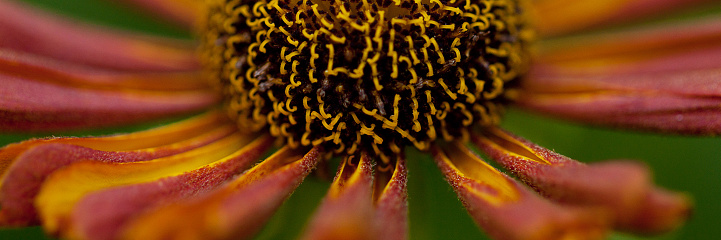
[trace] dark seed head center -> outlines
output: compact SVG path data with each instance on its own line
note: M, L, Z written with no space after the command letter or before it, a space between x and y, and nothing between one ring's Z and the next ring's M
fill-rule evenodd
M353 154L360 151L372 152L385 161L409 144L425 151L434 141L464 138L471 127L493 126L499 123L503 104L507 102L507 91L527 66L527 45L530 35L520 0L408 0L382 1L360 0L351 1L287 0L260 1L238 0L210 0L208 17L203 25L204 31L201 51L205 65L215 84L223 93L225 107L243 130L256 131L266 129L292 147L321 145L337 154Z

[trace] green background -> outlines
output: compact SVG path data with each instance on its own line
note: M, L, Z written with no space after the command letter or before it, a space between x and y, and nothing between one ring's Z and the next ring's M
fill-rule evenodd
M685 226L678 230L661 236L641 237L620 233L612 233L609 239L710 239L721 235L721 177L721 138L701 137L669 136L647 133L639 133L590 127L546 118L515 109L510 109L503 124L505 128L550 149L580 161L591 162L609 159L636 159L644 162L654 171L654 180L658 185L671 189L686 192L693 196L695 201L695 213ZM409 181L410 239L486 239L469 217L429 157L415 150L408 155ZM193 38L187 33L125 6L98 0L32 0L33 4L83 20L120 28L182 38ZM329 185L327 181L309 178L297 190L270 221L259 235L257 239L291 239L298 234L326 191ZM177 119L168 119L162 121L140 125L106 130L93 130L51 134L56 136L65 135L81 136L133 131L163 124ZM39 227L0 230L0 239L48 239ZM45 136L41 134L0 134L0 146L32 137ZM721 12L715 7L676 15L671 18L686 18L704 14ZM668 18L646 21L646 25L666 22Z

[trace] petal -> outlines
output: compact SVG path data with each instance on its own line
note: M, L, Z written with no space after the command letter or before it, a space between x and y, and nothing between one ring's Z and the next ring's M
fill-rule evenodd
M611 62L607 58L614 58L623 57L627 59L651 59L671 53L681 53L719 45L721 38L721 16L708 16L708 17L642 27L624 30L599 33L548 41L541 44L541 53L538 59L538 63L559 62L572 63L580 60L598 63L606 63Z
M116 239L128 221L144 212L163 205L206 194L226 181L236 175L256 161L259 156L273 144L272 138L264 136L245 146L240 150L214 163L177 176L165 178L152 182L119 187L93 193L86 196L79 202L73 210L71 218L73 229L69 230L68 236L75 239Z
M209 90L185 91L121 91L86 89L67 87L41 83L26 79L0 74L0 82L3 86L0 91L0 130L7 131L30 131L68 129L84 127L98 127L132 123L176 115L201 110L217 102L218 98L214 92Z
M432 152L439 167L473 218L492 238L505 240L524 239L602 239L605 234L607 221L605 215L601 212L586 208L582 209L556 205L542 198L508 177L493 168L460 143L452 143L442 149L433 146Z
M489 129L482 134L472 136L472 142L492 158L519 177L522 181L548 197L562 203L589 206L601 206L611 213L617 228L636 232L653 233L671 230L685 221L690 211L689 199L683 195L658 189L651 184L649 171L638 163L618 161L586 165L546 149L499 129Z
M127 2L128 2L142 8L147 11L157 16L161 16L165 19L175 22L191 29L201 15L201 11L203 8L201 1L193 0L121 0Z
M196 199L175 203L143 215L134 220L130 226L125 229L123 238L130 239L247 239L253 236L259 230L272 214L310 172L321 158L319 149L315 148L303 155L286 147L248 171L232 182L206 196Z
M571 43L568 50L550 51L538 59L539 63L535 65L522 83L522 91L518 95L517 104L533 110L583 122L623 127L692 134L717 134L721 132L718 98L721 94L721 30L721 18L714 18L637 33L624 32L599 38L595 41L577 41L590 43L582 49L577 45Z
M544 94L524 93L522 98L518 99L518 105L543 113L550 114L560 117L581 122L627 128L650 130L664 132L703 135L715 135L721 133L721 99L714 97L702 97L671 95L655 93L602 91L593 93L552 93Z
M214 142L234 132L235 127L231 124L224 124L207 133L196 136L179 142L161 146L129 151L102 151L57 142L72 142L73 139L56 139L57 141L48 140L44 142L56 142L43 144L32 148L16 158L12 166L5 175L0 190L0 203L4 207L0 211L0 219L4 225L22 226L37 223L36 211L33 202L43 182L52 172L75 162L91 159L103 162L131 162L144 161L177 154L191 150Z
M586 0L582 1L566 0L539 0L534 2L533 8L537 17L537 26L540 32L544 35L557 35L603 25L621 23L639 19L646 17L658 15L683 8L702 5L706 3L713 2L713 0Z
M325 199L310 221L302 239L407 239L407 198L405 160L399 156L394 163L380 163L386 167L374 166L375 160L369 158L365 153L356 161L356 156L347 157L341 165L334 181Z
M21 4L3 0L0 4L0 35L4 36L0 42L0 48L8 48L40 55L44 55L64 61L116 69L153 71L166 70L185 70L198 69L193 47L186 43L164 38L141 36L137 34L116 32L77 23L46 13L31 9Z
M371 226L373 218L373 175L374 161L370 159L364 153L356 163L351 162L355 156L347 157L341 165L328 193L323 202L310 221L305 234L301 239L320 240L345 239L355 239L359 240L366 239L376 239Z
M8 145L0 149L0 173L4 175L8 167L13 164L17 156L32 147L44 144L55 143L70 144L105 151L125 151L158 147L171 144L181 140L189 139L198 136L219 126L224 126L230 123L225 115L217 111L212 111L202 115L172 124L134 133L99 137L89 137L79 138L69 137L59 138L55 137L42 139L33 139L18 143Z
M405 164L405 159L400 155L396 160L395 166L392 172L385 172L382 168L377 170L375 183L376 195L380 194L375 201L376 214L373 221L377 233L378 239L391 240L396 240L407 239L408 233L408 213L407 190L407 170ZM388 179L386 183L385 179Z
M129 89L152 90L188 90L209 88L206 79L202 78L199 71L190 72L186 71L164 72L148 72L114 71L96 67L91 67L65 62L21 52L14 51L7 49L0 49L0 72L10 75L67 86L98 89Z
M251 136L246 136L236 133L213 143L182 153L148 161L124 163L119 163L96 161L79 161L54 172L44 182L35 200L35 204L43 224L44 229L49 233L54 234L71 229L73 223L69 221L70 215L74 207L83 197L92 192L119 186L149 182L172 176L176 176L212 163L235 152L251 140Z

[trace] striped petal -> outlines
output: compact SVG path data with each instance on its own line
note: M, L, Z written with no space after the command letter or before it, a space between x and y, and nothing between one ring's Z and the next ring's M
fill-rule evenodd
M81 138L71 137L55 137L29 140L19 143L11 144L0 149L0 175L5 175L8 167L12 165L20 154L33 147L43 144L49 144L53 143L62 144L70 144L103 151L129 151L150 148L157 148L166 145L170 145L179 141L196 137L219 126L227 126L229 122L228 118L223 114L217 111L212 111L205 114L176 123L144 131L127 134L99 137L85 137ZM151 152L157 153L164 152L156 149Z
M180 141L160 146L134 150L122 151L103 151L67 144L72 143L92 142L94 140L87 138L57 138L53 139L28 141L3 148L0 153L23 152L20 156L13 159L12 166L4 176L0 190L0 203L4 207L0 211L0 219L3 225L23 226L37 223L36 210L33 204L41 185L48 176L56 170L76 162L90 160L119 163L144 161L177 154L184 152L209 144L222 138L233 132L235 128L230 122L216 127L207 133L192 136L188 131L187 138L175 139ZM142 135L140 133L104 138L95 138L94 144L101 145L105 144L104 147L117 148L122 147L112 143L122 144L122 141L106 141L110 139ZM177 130L181 127L187 127L195 121L208 119L197 119L171 127ZM133 139L142 143L153 143L150 139L137 138ZM163 131L162 129L147 131L158 133ZM159 134L154 137L161 138L166 136Z
M624 63L633 60L644 60L651 59L671 53L680 53L707 48L711 46L718 46L721 39L721 16L710 16L691 20L679 21L657 25L610 32L583 35L574 37L546 41L541 44L541 52L537 62L541 63L556 62L571 63L578 61L585 63L595 62L600 63L614 63L606 59L623 58L627 61L619 61L615 63ZM582 64L589 66L593 64Z
M0 131L28 131L68 129L86 127L98 127L132 123L187 113L204 109L217 102L218 98L213 91L207 90L185 91L165 91L161 92L147 91L121 91L86 89L47 84L4 74L0 74L0 82L3 86L0 91Z
M280 150L236 179L217 190L205 196L175 203L150 212L134 219L130 225L124 230L123 239L248 239L258 232L273 213L311 171L321 158L319 149L315 148L309 151L304 157L302 153L286 148Z
M116 71L70 63L7 49L0 49L0 73L61 85L82 88L105 89L165 90L169 91L202 89L209 88L206 79L202 78L199 71L150 72Z
M239 134L233 134L210 144L182 153L148 161L125 163L117 163L97 161L80 161L53 172L43 184L35 200L35 203L45 231L52 234L65 233L73 228L74 222L70 221L71 213L78 202L89 193L105 189L133 184L145 183L159 180L169 177L177 176L213 163L239 150L250 141L252 137Z
M714 0L586 0L582 1L566 0L539 0L534 2L533 8L537 17L536 23L539 30L543 35L557 35L599 26L604 25L622 23L647 17L654 16L684 8L706 4Z
M3 37L0 41L0 48L6 48L51 57L59 60L114 69L152 71L187 70L198 69L199 66L195 58L194 48L186 43L175 40L153 37L141 36L137 34L119 32L81 24L46 13L31 9L23 5L6 1L0 1L0 33Z
M155 15L179 24L190 29L191 29L202 14L201 10L203 10L202 1L192 0L121 0L121 1L130 3L139 7Z
M549 239L601 239L605 236L607 220L605 215L601 212L591 208L576 208L554 204L540 197L536 194L490 166L460 143L452 143L443 148L433 147L432 151L437 164L475 221L494 239L508 240Z
M577 40L565 50L553 50L541 55L538 61L522 84L523 91L517 100L518 104L529 109L578 121L623 127L692 134L721 134L720 108L718 97L721 93L721 18L713 18L639 33L626 32L599 37L596 41ZM585 41L586 47L581 48Z
M374 161L363 153L357 161L354 156L347 157L341 165L334 181L326 197L310 222L302 239L389 239L407 239L407 215L406 172L403 158L398 158L394 166L378 167L374 166Z
M166 204L204 195L241 172L257 160L258 156L272 145L272 138L265 136L245 146L240 150L216 162L180 175L161 179L157 181L114 188L92 193L84 197L73 210L70 220L73 224L68 234L73 239L116 239L130 220L143 213Z
M671 230L683 223L690 213L689 199L684 195L663 190L652 185L648 170L640 164L620 161L586 165L546 149L499 129L489 129L482 134L472 136L472 142L492 158L519 177L524 182L549 198L562 203L585 206L599 206L605 208L613 218L616 228L635 232L656 233Z

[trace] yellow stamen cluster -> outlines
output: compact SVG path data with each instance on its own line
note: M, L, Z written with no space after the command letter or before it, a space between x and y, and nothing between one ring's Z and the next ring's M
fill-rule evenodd
M520 0L338 0L209 0L209 10L203 31L201 52L211 78L224 95L226 108L237 121L241 129L255 131L268 128L272 135L282 139L290 146L324 145L327 150L351 155L359 151L373 152L387 163L390 155L400 153L405 145L412 145L424 151L436 139L450 140L466 136L468 127L498 124L508 85L523 72L526 64L526 46L530 37Z

